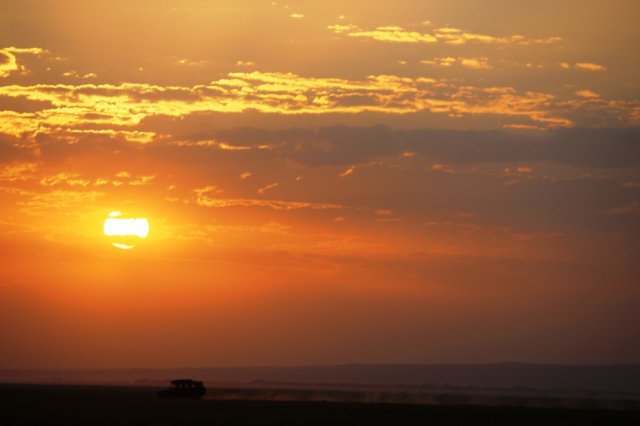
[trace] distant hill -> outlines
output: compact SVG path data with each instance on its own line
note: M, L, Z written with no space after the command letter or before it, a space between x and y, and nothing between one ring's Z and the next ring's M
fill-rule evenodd
M247 383L263 381L279 383L355 385L399 385L420 386L424 385L491 388L514 388L518 387L537 389L584 390L640 393L640 365L559 365L512 363L493 364L443 365L350 364L329 366L265 367L142 369L62 370L0 370L0 382L75 383L94 383L99 384L112 383L142 385L161 385L174 378L188 377L212 383Z

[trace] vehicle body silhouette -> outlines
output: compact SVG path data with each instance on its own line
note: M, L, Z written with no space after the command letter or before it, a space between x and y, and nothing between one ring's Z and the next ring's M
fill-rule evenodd
M172 387L159 391L157 395L161 398L181 398L198 399L203 397L206 393L206 389L202 381L195 381L191 379L178 379L171 381Z

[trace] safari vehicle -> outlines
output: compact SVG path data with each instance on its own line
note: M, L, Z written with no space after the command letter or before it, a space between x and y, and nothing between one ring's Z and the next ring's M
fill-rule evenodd
M158 392L158 396L161 398L185 398L198 399L203 397L206 393L206 389L204 386L202 381L196 381L189 379L179 379L171 381L172 387Z

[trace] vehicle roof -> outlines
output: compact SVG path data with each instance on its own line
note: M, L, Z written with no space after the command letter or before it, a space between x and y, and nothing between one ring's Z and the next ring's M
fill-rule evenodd
M172 382L170 383L174 385L183 384L194 384L201 385L204 383L201 381L197 381L190 379L178 379L170 381Z

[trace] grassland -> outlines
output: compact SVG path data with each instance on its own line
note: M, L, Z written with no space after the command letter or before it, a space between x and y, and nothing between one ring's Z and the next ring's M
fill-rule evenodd
M258 425L303 425L307 426L376 425L479 425L483 424L504 425L640 425L640 412L598 410L574 410L543 408L483 407L465 406L434 406L385 404L276 401L210 400L161 400L156 397L157 389L148 387L133 387L14 384L0 384L0 423L5 426L20 425Z

